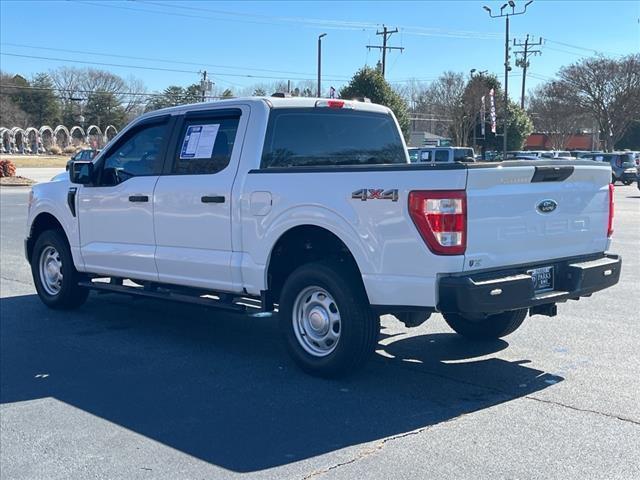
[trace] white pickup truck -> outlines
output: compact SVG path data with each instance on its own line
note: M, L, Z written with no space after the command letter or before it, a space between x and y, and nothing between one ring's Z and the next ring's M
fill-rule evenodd
M556 303L588 296L619 281L621 258L607 252L612 232L613 200L610 167L587 161L411 164L396 120L388 108L366 102L302 98L251 98L175 107L150 113L130 123L94 160L72 162L68 173L34 187L29 200L28 229L25 248L39 297L51 308L74 308L85 302L90 289L202 304L237 311L276 311L286 343L297 364L312 374L327 376L342 374L362 364L376 348L380 314L393 314L410 327L419 324L438 311L457 333L476 339L493 339L513 332L528 314L556 315Z

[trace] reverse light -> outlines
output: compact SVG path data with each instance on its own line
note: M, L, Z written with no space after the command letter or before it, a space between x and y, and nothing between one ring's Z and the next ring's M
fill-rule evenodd
M614 205L614 194L615 188L612 182L609 185L609 197L608 222L607 237L610 238L612 237L613 233Z
M421 236L431 251L439 255L461 255L465 253L466 247L467 208L465 191L457 190L453 191L412 191L409 195L409 213Z

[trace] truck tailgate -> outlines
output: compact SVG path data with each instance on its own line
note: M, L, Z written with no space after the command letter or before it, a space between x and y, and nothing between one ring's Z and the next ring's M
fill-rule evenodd
M467 229L468 233L465 266L465 271L531 263L606 251L608 243L607 233L608 225L610 168L588 162L540 162L536 164L520 162L506 162L493 165L479 164L469 168L467 182Z

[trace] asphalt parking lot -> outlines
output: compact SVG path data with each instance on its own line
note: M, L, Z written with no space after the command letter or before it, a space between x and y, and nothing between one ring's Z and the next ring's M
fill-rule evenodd
M614 288L580 301L560 305L557 318L531 317L513 336L488 344L472 344L452 334L438 314L420 328L408 329L391 317L385 317L378 354L362 373L346 380L330 381L307 377L295 368L281 345L274 318L250 318L181 305L94 294L82 308L69 313L47 310L37 298L22 250L28 189L1 188L0 325L0 476L4 479L122 478L127 479L275 478L280 479L353 478L488 479L640 479L640 191L634 186L617 186L614 252L624 256L622 279Z

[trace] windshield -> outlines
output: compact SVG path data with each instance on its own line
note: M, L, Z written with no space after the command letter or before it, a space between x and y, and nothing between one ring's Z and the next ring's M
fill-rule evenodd
M635 161L634 157L635 155L631 153L627 153L629 154L624 154L619 156L620 162L623 167L631 167L635 166Z
M407 164L408 160L399 131L391 115L383 113L349 110L337 110L325 108L283 108L273 110L270 116L262 158L261 168L300 166L338 166L384 164Z

